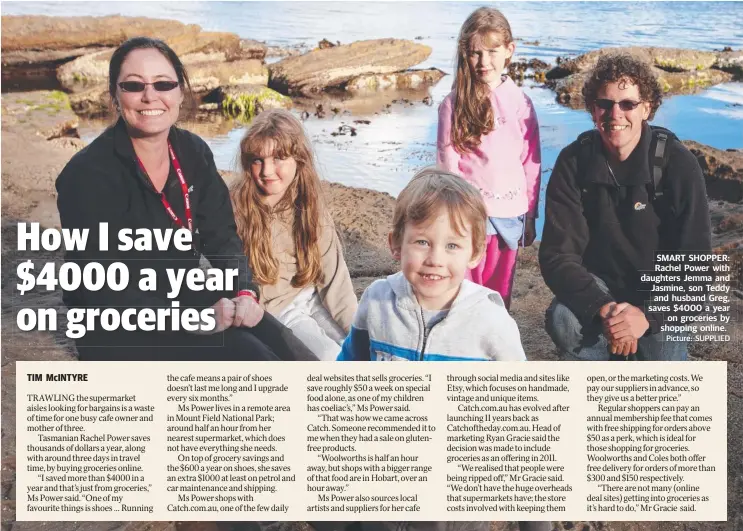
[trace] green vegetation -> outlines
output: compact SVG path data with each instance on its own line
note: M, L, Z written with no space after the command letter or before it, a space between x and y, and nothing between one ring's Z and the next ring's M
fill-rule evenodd
M667 59L657 58L655 61L655 65L659 68L668 72L682 72L686 70L675 61L671 59Z
M67 94L63 92L55 90L43 95L39 98L35 100L27 99L19 99L15 101L20 104L25 105L28 107L27 111L36 111L38 110L45 111L50 115L54 115L65 110L71 110L70 100Z
M259 104L257 95L249 94L242 94L234 98L228 94L222 102L222 108L223 114L231 117L235 117L244 122L249 122L259 112Z
M244 93L236 96L226 95L221 104L222 112L227 116L236 118L243 122L248 122L264 108L283 107L290 105L291 99L267 88L263 88L259 92L253 93Z
M374 75L369 75L362 78L363 82L363 88L370 90L379 90L379 80L378 76Z
M70 109L70 103L69 98L67 94L63 92L55 90L50 93L50 98L59 105L66 109Z
M712 63L693 62L693 56L688 58L673 59L657 58L655 60L655 66L668 72L701 71L711 67Z

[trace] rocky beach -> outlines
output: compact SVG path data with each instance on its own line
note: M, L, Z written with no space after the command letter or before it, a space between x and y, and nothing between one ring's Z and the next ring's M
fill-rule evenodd
M61 253L23 253L16 250L17 222L38 222L44 227L59 227L54 181L71 156L86 144L79 131L90 118L111 119L106 80L108 60L114 48L129 36L149 35L164 39L179 53L190 73L194 99L181 126L196 131L230 126L232 119L244 123L263 109L279 106L292 109L304 120L325 121L330 135L346 137L351 142L365 122L357 116L373 113L394 113L402 106L432 106L430 91L448 72L423 66L432 49L421 42L391 37L340 44L326 39L302 50L259 42L233 33L203 31L198 25L159 19L120 17L80 17L2 16L2 270L2 527L14 531L68 530L185 531L229 531L230 523L139 522L133 523L15 522L15 362L23 360L75 360L74 345L62 332L17 333L14 318L15 268L19 260L62 261ZM693 361L717 360L728 361L728 522L555 522L555 529L620 531L743 530L743 311L743 149L718 149L684 137L683 142L697 157L706 177L715 252L730 252L734 260L733 299L734 341L726 344L694 343L690 356ZM358 296L375 279L397 271L386 244L395 198L387 193L328 182L325 186L326 199L343 240L345 255ZM743 79L743 52L724 48L717 52L648 46L627 48L654 64L668 97L698 92L709 86ZM511 309L521 331L524 348L530 361L558 359L543 326L544 311L553 297L540 276L536 255L538 243L520 254ZM559 103L574 108L581 105L579 86L598 55L611 49L603 48L550 64L530 57L511 65L511 77L548 88ZM62 307L60 291L34 294L34 306ZM493 531L518 529L515 522L496 522ZM236 177L229 167L219 167L227 183ZM288 523L285 530L306 530L306 523Z

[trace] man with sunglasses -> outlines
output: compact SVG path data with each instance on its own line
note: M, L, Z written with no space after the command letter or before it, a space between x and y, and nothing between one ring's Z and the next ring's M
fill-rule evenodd
M556 296L546 313L546 329L557 346L563 360L597 360L624 359L633 354L640 360L686 360L688 344L663 332L664 314L648 310L649 286L641 281L642 273L654 271L656 251L681 252L709 251L711 247L710 219L703 176L697 160L670 131L648 125L662 101L662 91L650 66L627 53L601 56L582 88L585 102L596 129L585 133L560 153L547 187L545 227L539 253L540 266L545 281Z

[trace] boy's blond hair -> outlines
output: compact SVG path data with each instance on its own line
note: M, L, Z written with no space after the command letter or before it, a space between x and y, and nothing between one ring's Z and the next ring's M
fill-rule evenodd
M472 228L473 257L480 255L485 247L487 215L485 205L478 190L458 176L433 165L423 169L416 173L409 183L398 196L393 217L393 223L390 239L391 246L397 249L401 248L405 227L408 223L419 224L427 221L436 216L442 207L446 208L449 215L451 225L460 235L464 234L465 223L469 223Z

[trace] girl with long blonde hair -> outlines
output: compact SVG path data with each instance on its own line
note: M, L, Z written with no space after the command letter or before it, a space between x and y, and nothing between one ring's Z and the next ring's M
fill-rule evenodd
M508 19L497 9L482 7L473 12L462 25L458 41L456 73L452 91L439 106L437 162L446 169L459 175L479 190L485 202L489 219L487 250L481 262L468 273L471 280L499 292L509 308L517 254L519 245L528 246L534 241L541 172L541 161L538 122L531 99L504 73L515 51L515 44Z
M242 177L231 189L238 234L242 240L254 277L260 288L260 302L266 310L291 329L297 337L321 359L334 360L340 350L340 345L350 329L357 302L339 239L330 216L323 204L321 185L310 144L300 122L287 110L269 110L261 113L255 118L240 143L240 158Z

